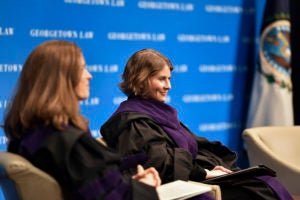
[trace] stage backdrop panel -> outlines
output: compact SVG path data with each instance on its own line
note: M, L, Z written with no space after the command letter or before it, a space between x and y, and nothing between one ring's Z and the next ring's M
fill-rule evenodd
M91 92L90 98L80 103L82 112L90 121L90 126L94 137L100 137L99 129L121 102L127 98L119 91L117 86L120 81L120 77L127 59L136 51L143 48L154 48L170 58L174 66L171 83L172 89L169 94L168 103L177 108L180 119L197 135L206 137L210 140L219 140L237 153L242 153L241 134L244 127L254 62L254 46L257 45L256 38L265 1L261 0L192 0L188 1L178 0L151 1L147 0L43 0L38 1L32 0L22 1L12 0L8 1L0 0L0 106L1 124L3 124L3 116L23 64L30 51L41 42L54 39L62 39L76 42L82 49L84 53L88 70L92 73ZM2 129L0 129L0 150L5 150L7 140Z
M90 126L94 137L100 137L99 128L126 97L118 90L118 84L127 59L136 51L143 48L154 48L170 58L174 66L172 77L172 89L169 94L168 103L177 108L180 119L197 135L206 137L210 140L219 140L238 153L242 151L241 138L241 133L244 127L255 55L256 38L265 0L192 0L188 1L180 0L166 0L162 1L138 0L32 0L22 1L12 0L8 1L0 0L0 106L1 124L3 124L3 115L8 104L24 62L31 50L41 42L54 39L62 39L76 42L82 49L84 53L88 70L92 73L91 92L90 98L80 103L82 112L90 121ZM0 129L0 150L5 150L7 140L2 129Z

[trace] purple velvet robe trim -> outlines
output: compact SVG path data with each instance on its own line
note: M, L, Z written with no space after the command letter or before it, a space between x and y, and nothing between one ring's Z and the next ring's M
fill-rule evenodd
M86 199L93 199L97 196L104 195L108 191L113 191L105 197L109 200L119 199L123 199L125 194L123 194L129 190L129 185L125 183L120 183L122 178L119 171L113 171L109 173L98 179L93 182L89 183L78 190L73 192L79 199L83 199L83 197ZM53 128L40 126L33 131L25 135L21 143L20 154L25 157L29 156L30 158L50 136L56 132ZM55 174L65 180L65 173L63 169L59 169L51 173ZM87 134L91 134L88 131Z
M104 195L107 191L113 191L105 198L110 199L120 199L124 196L124 192L128 192L127 191L129 187L128 184L120 184L121 180L121 174L117 171L113 171L106 175L83 187L78 191L74 192L74 194L86 199L92 199L98 196Z
M215 198L208 193L205 193L191 198L188 199L190 200L215 200Z
M33 155L36 150L40 148L40 147L51 135L56 133L58 131L53 128L46 126L46 127L41 125L37 127L31 132L29 131L27 135L26 133L22 139L20 153L19 151L20 154L25 156L25 157L27 156L23 154L29 153L31 155ZM85 134L91 134L88 130ZM26 149L26 152L23 152L24 149Z
M260 176L255 178L259 179L268 184L269 187L276 193L280 200L293 200L292 196L290 194L287 190L276 178L269 176Z
M198 151L198 147L195 139L193 135L192 135L186 130L182 127L178 118L177 110L170 106L162 102L134 97L132 97L121 103L119 107L113 115L114 116L122 112L135 112L142 113L149 116L156 121L159 126L171 137L178 146L178 147L183 148L191 153L194 158L196 157Z
M40 147L45 141L47 139L55 132L54 130L48 127L49 128L45 128L41 126L40 126L33 131L28 134L25 134L22 140L21 145L20 154L26 157L26 155L24 154L28 153L31 155L33 155L36 151L36 150L40 148ZM26 152L23 151L26 150Z
M120 167L121 171L123 170L127 170L131 168L136 168L138 164L144 165L142 164L146 163L148 156L144 153L138 153L136 154L130 155L123 158L122 158L121 162L121 166Z

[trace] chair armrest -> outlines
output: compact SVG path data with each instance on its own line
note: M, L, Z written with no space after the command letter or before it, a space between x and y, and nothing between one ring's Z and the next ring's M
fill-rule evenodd
M0 152L0 164L4 170L5 175L14 182L18 194L22 200L42 199L45 200L63 200L63 194L61 189L59 185L55 179L46 173L34 166L28 161L24 158L16 154L11 153L7 152Z

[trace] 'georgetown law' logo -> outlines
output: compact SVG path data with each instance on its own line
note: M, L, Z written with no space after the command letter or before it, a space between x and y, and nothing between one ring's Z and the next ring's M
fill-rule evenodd
M269 83L275 83L279 85L283 88L286 88L291 91L292 87L291 78L291 71L290 60L291 56L290 41L290 22L286 20L279 20L272 23L266 27L262 34L260 41L260 46L259 53L261 64L261 73L265 76Z

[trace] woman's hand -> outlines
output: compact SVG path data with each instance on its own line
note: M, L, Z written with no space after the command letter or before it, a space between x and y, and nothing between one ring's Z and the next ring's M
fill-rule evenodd
M232 171L222 166L216 166L211 170L210 171L205 169L207 173L206 178L207 179L222 175L231 173Z
M161 180L158 173L155 168L151 167L145 170L144 169L141 165L138 165L137 168L137 174L135 174L132 178L139 181L154 187L159 187L157 186L161 185Z

